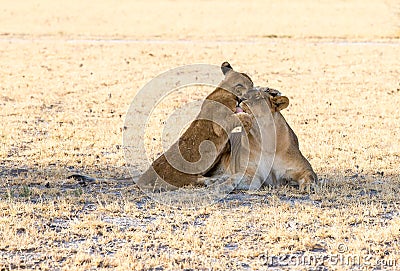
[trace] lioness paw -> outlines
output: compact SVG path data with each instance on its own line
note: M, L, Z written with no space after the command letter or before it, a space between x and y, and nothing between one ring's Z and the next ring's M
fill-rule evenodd
M317 192L318 188L317 184L315 180L311 178L303 178L298 181L299 189L302 192L309 193L312 191Z
M311 184L309 180L304 179L300 179L298 182L300 192L308 192L308 194L311 190Z

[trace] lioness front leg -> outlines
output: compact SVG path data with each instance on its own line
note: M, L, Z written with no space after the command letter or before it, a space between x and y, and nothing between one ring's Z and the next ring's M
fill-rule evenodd
M239 119L240 122L238 126L242 126L245 130L247 135L252 127L253 123L253 117L249 114L244 112L240 112L240 113L233 114Z
M252 128L253 122L253 116L245 112L239 112L241 113L236 113L229 116L228 123L227 127L229 131L232 131L234 128L239 127L243 127L247 134L250 130Z
M226 119L222 121L223 127L222 127L216 122L213 123L213 128L215 132L218 136L222 136L227 133L230 133L234 128L238 127L242 127L245 131L246 133L250 133L249 132L252 127L253 122L253 118L250 114L243 112L239 112L241 113L234 113L230 115L227 116Z

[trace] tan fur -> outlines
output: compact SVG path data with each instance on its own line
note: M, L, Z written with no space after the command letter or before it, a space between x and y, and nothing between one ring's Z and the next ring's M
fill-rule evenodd
M245 74L234 71L228 62L224 62L221 67L222 71L225 75L224 79L214 91L206 97L199 114L184 133L166 152L156 159L145 173L141 177L138 181L139 186L153 191L166 190L172 190L178 187L189 186L201 186L205 185L204 178L220 159L223 154L230 151L230 145L227 144L230 131L234 128L243 124L244 128L248 131L251 127L252 119L250 115L244 112L235 114L238 98L244 94L253 87L253 83L250 78ZM186 172L190 163L201 163L192 171ZM216 148L204 148L204 142L213 144Z
M251 113L254 117L255 122L249 132L247 137L243 135L235 142L231 142L232 145L240 145L237 152L231 158L230 153L225 153L221 160L221 167L229 170L232 175L230 179L230 185L236 185L238 189L257 189L263 184L279 185L294 182L298 184L301 191L308 190L309 192L311 186L316 183L317 177L308 161L302 154L299 148L298 138L285 120L280 111L288 106L289 102L288 98L283 96L278 96L277 93L271 94L261 90L251 90L245 96L247 99L242 106L245 112ZM240 167L232 168L232 160L240 160Z

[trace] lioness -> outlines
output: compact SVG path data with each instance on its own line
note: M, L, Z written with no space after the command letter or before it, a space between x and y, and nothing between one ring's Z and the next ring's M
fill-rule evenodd
M220 161L219 170L231 172L230 185L236 185L236 189L257 189L264 184L276 185L288 183L298 183L300 191L309 190L312 185L316 183L317 177L310 164L300 151L297 137L280 112L289 105L289 98L280 95L279 91L266 88L264 89L253 89L246 93L243 97L244 102L240 104L244 111L254 116L254 122L246 137L244 134L237 140L232 142L233 154L225 153Z
M242 110L237 111L237 106L241 96L254 87L251 79L248 75L234 71L228 62L224 62L220 67L225 77L219 85L212 93L208 95L203 103L199 114L182 135L167 151L156 159L148 169L140 178L137 183L141 187L152 191L167 190L173 190L178 187L189 186L205 186L204 178L213 166L219 161L221 156L225 153L230 152L229 137L231 130L238 126L242 126L247 131L251 129L252 118L248 113L242 112Z

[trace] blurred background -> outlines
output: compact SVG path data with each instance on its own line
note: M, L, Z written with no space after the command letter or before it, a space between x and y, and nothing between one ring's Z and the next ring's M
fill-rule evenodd
M144 1L140 0L98 1L94 2L73 0L69 1L17 1L1 0L0 5L0 35L14 37L103 38L155 39L212 40L247 40L272 37L312 38L337 38L356 39L399 38L399 1L393 0L323 0L319 1L309 0L294 1L290 0L277 1L269 0L240 1L236 0L206 1L195 1L173 0L168 1L154 0Z

